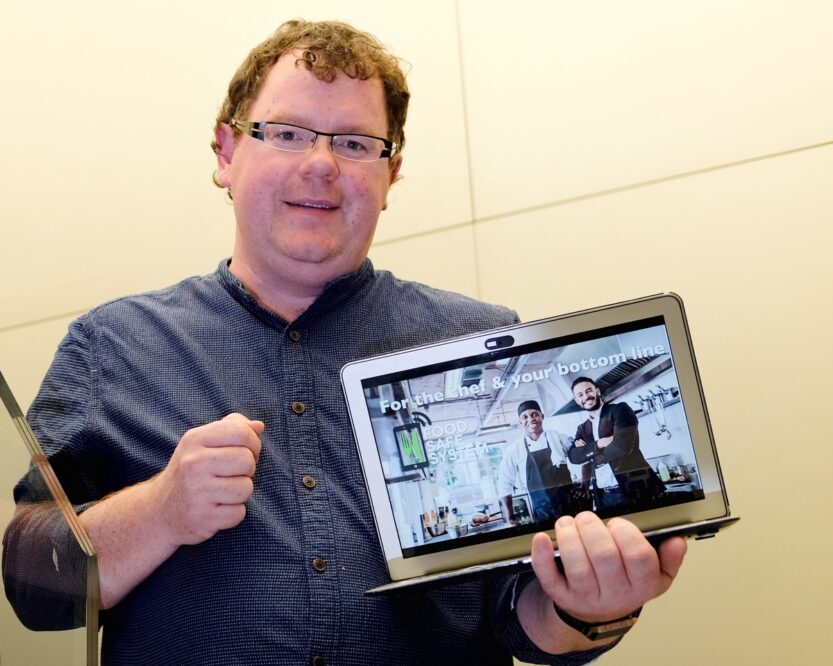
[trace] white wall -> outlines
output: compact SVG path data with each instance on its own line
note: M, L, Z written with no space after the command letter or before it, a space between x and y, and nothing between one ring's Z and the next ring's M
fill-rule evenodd
M371 254L377 265L411 278L514 306L526 320L660 291L680 292L687 308L733 509L743 521L717 539L691 545L688 561L671 593L647 607L639 626L602 664L723 663L826 662L833 650L828 624L833 540L822 515L833 499L828 476L833 460L822 426L830 363L833 189L833 5L825 0L705 0L701 2L491 2L467 0L412 3L318 1L313 9L261 0L239 3L149 0L129 7L98 0L35 3L5 0L0 54L4 99L0 114L5 137L0 204L5 292L0 317L0 366L24 403L30 400L73 313L120 294L158 287L190 274L208 272L230 251L233 217L220 192L211 185L210 131L228 79L249 48L287 17L341 18L377 34L411 64L412 105L402 182L396 185Z

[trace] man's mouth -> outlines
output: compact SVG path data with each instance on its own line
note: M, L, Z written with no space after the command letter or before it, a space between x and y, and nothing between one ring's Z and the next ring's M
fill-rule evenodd
M291 206L296 207L308 208L320 210L333 210L337 208L337 206L328 202L310 201L287 201L286 203Z

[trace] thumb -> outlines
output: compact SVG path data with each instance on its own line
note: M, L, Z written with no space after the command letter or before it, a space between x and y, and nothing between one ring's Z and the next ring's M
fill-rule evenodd
M657 549L659 557L659 561L661 572L666 580L666 587L670 585L676 577L682 564L684 558L687 551L687 542L681 537L672 537L662 542Z

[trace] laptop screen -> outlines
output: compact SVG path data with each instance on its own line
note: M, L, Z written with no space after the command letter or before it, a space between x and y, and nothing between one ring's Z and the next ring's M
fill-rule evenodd
M558 516L591 509L603 517L631 514L703 499L704 491L674 361L674 355L663 315L517 346L362 380L362 388L403 558L407 558L551 528Z

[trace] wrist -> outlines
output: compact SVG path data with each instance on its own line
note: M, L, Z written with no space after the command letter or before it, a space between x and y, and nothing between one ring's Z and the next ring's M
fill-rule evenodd
M165 483L164 470L148 479L133 486L131 490L136 492L135 500L141 504L142 510L141 522L145 525L145 529L148 534L152 534L158 548L169 555L184 543L173 519L170 508L175 501L168 491L169 486Z
M556 614L562 622L592 641L608 639L622 636L630 630L636 622L642 610L641 606L634 611L624 616L610 620L598 622L589 622L579 619L563 610L553 601L552 604Z

